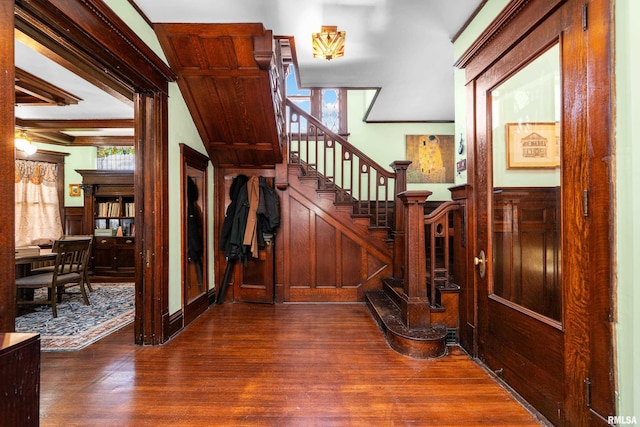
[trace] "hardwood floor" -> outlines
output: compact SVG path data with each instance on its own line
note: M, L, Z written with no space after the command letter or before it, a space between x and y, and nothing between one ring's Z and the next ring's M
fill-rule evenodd
M42 353L41 384L41 426L48 426L238 426L386 426L409 425L467 426L480 425L503 426L536 426L541 424L459 347L450 347L448 356L434 360L419 360L400 355L390 349L364 304L308 304L268 305L228 303L212 307L175 338L163 346L141 347L133 344L133 327L129 326L76 353Z

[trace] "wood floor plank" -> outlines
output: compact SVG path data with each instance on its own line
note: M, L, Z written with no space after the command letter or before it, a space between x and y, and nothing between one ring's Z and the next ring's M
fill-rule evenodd
M41 386L41 426L297 426L446 426L539 426L539 422L459 347L450 347L448 356L433 360L419 360L400 355L390 348L364 304L287 304L283 305L225 304L213 306L167 344L155 347L141 347L133 344L133 330L131 325L76 353L42 353Z

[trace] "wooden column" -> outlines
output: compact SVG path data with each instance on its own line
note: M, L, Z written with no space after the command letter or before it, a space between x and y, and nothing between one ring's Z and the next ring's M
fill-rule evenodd
M406 237L404 248L404 268L403 287L406 300L401 308L403 320L406 326L412 329L426 328L430 326L430 306L427 291L426 281L424 215L424 205L426 200L432 193L428 191L404 191L397 195L403 204L404 216L404 228Z
M396 175L394 192L395 196L394 202L395 216L393 233L394 242L392 263L392 277L395 279L402 279L404 276L403 272L404 268L405 234L404 222L405 223L403 204L398 194L405 192L407 188L406 172L409 166L413 162L409 161L394 161L390 166L394 171Z
M14 1L1 1L0 6L0 59L0 109L0 168L2 172L0 180L0 210L3 214L3 218L0 224L0 270L2 274L0 281L0 331L6 332L15 331L15 300L16 296L15 281L15 191L14 174L15 168L14 151L14 126L15 122L14 113L15 91L14 54Z

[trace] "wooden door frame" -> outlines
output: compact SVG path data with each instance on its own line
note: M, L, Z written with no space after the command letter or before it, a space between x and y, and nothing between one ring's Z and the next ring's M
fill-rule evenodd
M14 158L15 148L13 143L15 118L14 107L15 86L14 53L14 6L12 1L2 1L0 5L0 67L3 71L0 76L0 168L4 171L9 171L0 175L0 211L5 212L15 212L15 185L13 177L15 170L15 163ZM15 279L15 214L4 215L0 227L0 270L2 274L0 280L0 331L15 331L15 300L16 296Z
M477 164L488 154L477 150L478 142L487 137L483 129L487 112L478 111L476 79L559 7L564 18L570 20L570 29L561 35L563 42L571 46L572 57L563 56L563 81L573 81L571 86L563 86L563 102L572 107L563 109L563 140L585 141L562 156L571 159L571 165L564 165L562 173L563 199L563 244L565 248L562 267L565 305L563 316L564 338L564 419L579 425L606 425L605 416L615 413L615 367L613 353L613 249L612 245L614 192L612 174L612 66L611 0L556 0L545 2L516 0L509 3L463 55L456 65L465 69L468 92L468 170L472 189L490 184L477 177ZM471 219L476 218L477 209L486 209L487 201L478 199L477 192L473 189ZM469 226L479 234L488 233L486 217ZM487 295L481 295L476 274L472 284L479 306ZM480 315L473 342L477 342L478 330L486 327ZM471 238L472 253L477 254L480 249ZM469 262L469 271L476 268ZM484 119L481 124L475 121Z
M214 299L213 292L209 291L208 278L209 265L208 260L209 256L207 243L209 216L208 205L208 171L209 157L181 142L180 146L181 160L181 198L181 249L182 267L181 284L183 319L183 326L187 325L208 308L210 300ZM199 191L202 197L200 201L202 208L202 215L203 261L202 271L203 277L203 293L192 301L188 301L188 272L190 263L188 259L188 202L188 172L190 168L202 173L203 187Z
M244 173L247 177L256 176L261 176L275 181L275 169L269 168L254 168L229 167L225 168L216 168L214 172L215 197L214 222L214 241L219 242L227 207L229 203L229 189L225 187L226 183L226 177L235 177ZM259 287L242 291L244 265L237 261L233 267L225 294L224 302L239 301L248 302L271 303L275 301L275 280L263 290ZM228 262L222 249L216 246L214 258L215 283L222 284L225 269ZM274 241L270 249L275 251L271 255L275 261L281 255L279 245ZM265 274L274 275L275 265L273 263L267 266ZM276 241L279 237L279 229L275 234ZM221 291L217 289L216 294Z
M169 337L168 290L168 158L167 152L168 132L168 82L176 81L176 75L104 2L96 0L16 0L2 3L0 7L0 45L3 70L11 70L1 77L0 86L2 92L0 136L3 142L1 161L8 171L13 171L12 153L13 127L15 113L13 104L14 90L14 25L19 36L29 40L38 51L66 67L116 97L134 106L135 116L134 146L137 153L134 180L136 204L136 222L145 226L138 227L136 239L136 297L135 340L137 344L155 345L165 342ZM0 318L3 330L14 330L15 316L14 304L15 292L12 277L7 277L0 288L0 312L9 314ZM3 271L13 272L13 259L8 256L14 250L13 219L4 221L8 231L0 234L1 260ZM13 210L13 184L9 174L4 174L0 181L3 190L0 195L0 207Z

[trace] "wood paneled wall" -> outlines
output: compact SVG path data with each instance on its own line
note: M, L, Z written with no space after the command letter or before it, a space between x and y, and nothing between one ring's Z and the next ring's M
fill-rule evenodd
M364 290L382 288L382 277L391 277L391 252L387 240L388 230L369 230L369 218L352 218L351 213L337 208L329 197L319 195L313 185L303 182L294 176L290 176L290 185L284 190L275 190L280 200L281 224L277 230L274 252L275 302L355 302L364 300ZM254 175L273 176L274 169L250 169L228 168L216 170L216 196L217 204L215 226L216 243L218 241L228 199L227 185L230 177L242 173L248 176ZM224 255L216 246L216 285L221 283L225 265ZM232 300L228 292L226 301Z
M289 186L286 191L280 192L282 209L281 243L282 251L278 251L281 257L282 276L276 276L276 297L282 301L307 301L350 302L363 300L365 290L381 288L381 278L391 276L391 252L386 243L387 230L372 230L368 228L369 218L352 218L350 213L336 207L331 199L318 194L314 187L291 177Z
M494 250L497 255L494 261L494 293L510 301L535 311L557 321L561 321L562 291L560 279L560 208L559 187L547 188L501 188L494 194Z
M81 207L64 207L64 234L73 235L80 234L84 233L83 219L84 221L84 207L80 206Z

